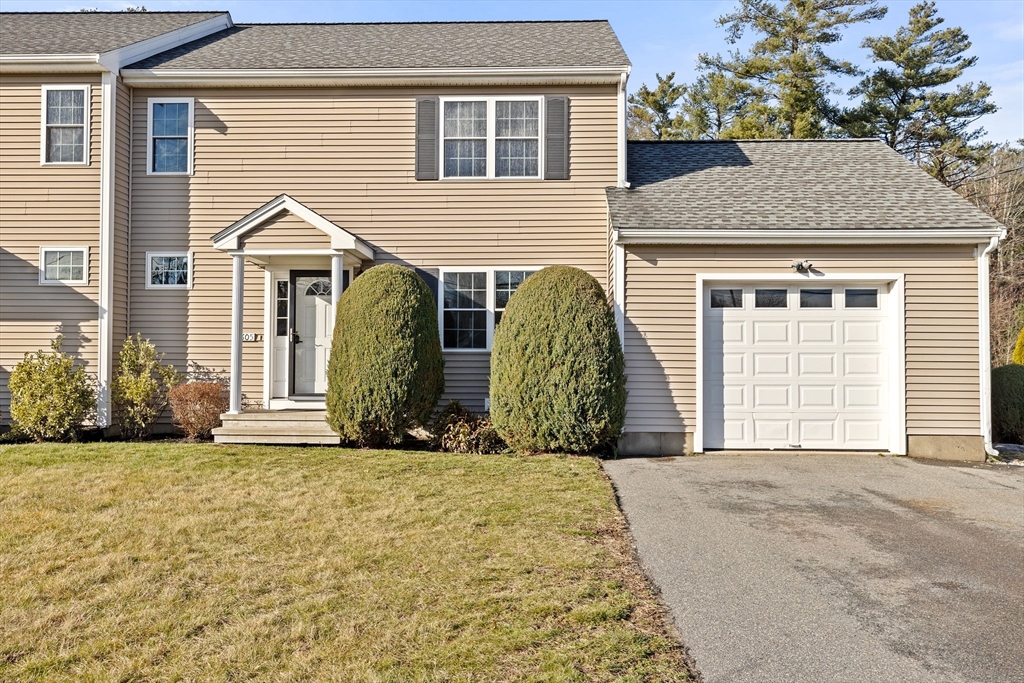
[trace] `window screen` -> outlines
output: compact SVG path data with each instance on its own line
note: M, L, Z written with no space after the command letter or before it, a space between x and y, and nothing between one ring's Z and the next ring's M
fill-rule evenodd
M86 115L86 90L80 89L46 90L45 137L45 159L47 163L85 163Z
M495 175L499 177L534 177L539 175L539 101L496 101L495 109Z
M483 177L487 175L487 103L482 101L470 101L466 102L445 102L443 120L444 146L444 176L449 177Z

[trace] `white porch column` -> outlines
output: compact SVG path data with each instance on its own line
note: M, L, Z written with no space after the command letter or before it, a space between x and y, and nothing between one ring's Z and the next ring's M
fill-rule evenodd
M237 254L232 256L233 260L230 359L229 414L241 414L242 349L244 286L244 257Z
M336 311L338 302L342 293L343 281L343 256L340 254L332 254L332 266L331 270L332 276L332 310Z

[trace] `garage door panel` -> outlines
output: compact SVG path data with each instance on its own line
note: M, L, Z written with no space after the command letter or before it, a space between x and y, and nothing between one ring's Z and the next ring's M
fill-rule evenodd
M886 288L875 285L850 285L854 289L878 288L877 307L847 308L842 283L814 289L831 289L831 307L820 305L826 298L818 291L801 299L801 285L758 284L714 286L744 290L743 307L711 309L705 296L704 372L704 446L714 448L886 449L888 436L888 322L884 313ZM774 300L757 309L755 291L784 289L788 292L784 307Z
M799 336L798 341L802 344L834 344L836 340L835 322L804 321L799 321Z

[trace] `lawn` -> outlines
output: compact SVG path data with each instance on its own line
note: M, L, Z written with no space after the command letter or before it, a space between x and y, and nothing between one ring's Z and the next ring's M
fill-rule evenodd
M631 558L611 486L594 458L487 456L319 448L212 446L166 442L141 444L0 445L0 680L293 681L687 681L683 649L668 635L661 610Z

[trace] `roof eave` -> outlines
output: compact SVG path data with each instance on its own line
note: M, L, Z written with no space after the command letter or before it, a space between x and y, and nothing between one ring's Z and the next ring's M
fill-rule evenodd
M1005 236L1005 230L984 228L962 229L951 228L941 229L705 229L660 229L627 228L614 230L615 244L679 244L683 245L742 244L977 244Z
M52 73L101 72L106 70L99 62L100 54L36 54L28 55L6 54L0 56L0 73Z
M126 84L138 87L269 86L359 86L392 85L501 85L524 84L617 84L623 73L630 73L629 65L607 67L464 68L390 69L122 69L121 74Z

